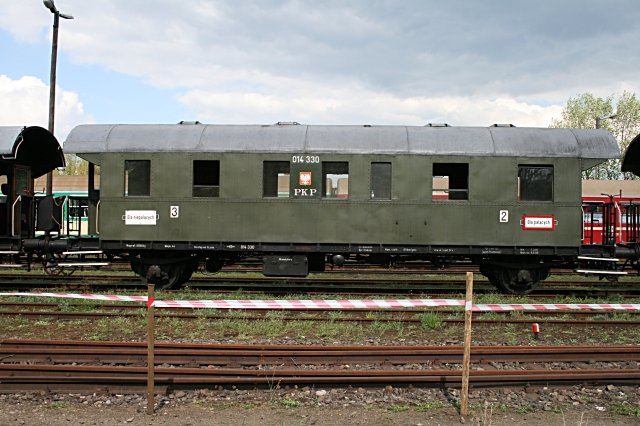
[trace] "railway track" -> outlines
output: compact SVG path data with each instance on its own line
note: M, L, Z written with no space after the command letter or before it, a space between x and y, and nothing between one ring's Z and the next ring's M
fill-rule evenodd
M367 277L322 276L306 278L277 278L257 276L242 276L222 274L218 275L195 276L187 285L188 289L218 292L236 291L240 289L246 292L266 292L274 294L307 293L372 294L459 294L464 293L466 282L463 278L424 278L417 276L410 278L401 278L382 275L375 278ZM27 291L31 289L40 289L61 288L65 290L100 291L133 291L146 289L145 283L131 275L111 275L99 274L68 276L35 276L22 274L1 274L0 279L0 289L5 290ZM556 279L546 281L539 289L530 294L539 297L565 295L577 295L600 296L620 295L626 297L640 297L640 281L628 281L612 283L595 280ZM474 292L478 294L495 293L495 288L487 281L481 278L474 283Z
M401 346L387 347L375 346L261 345L179 344L159 343L155 350L155 382L160 391L181 389L185 390L223 385L262 387L290 384L308 384L328 386L363 385L409 385L433 387L459 387L461 380L462 346ZM52 392L91 391L97 390L126 393L142 392L146 384L146 348L143 343L116 342L40 341L1 340L0 345L0 393L45 389ZM627 367L640 361L640 348L635 346L519 347L472 347L472 370L470 381L474 387L592 383L635 385L640 383L640 369ZM580 368L572 363L579 363L593 368ZM600 363L615 367L597 368ZM548 362L555 366L550 371Z

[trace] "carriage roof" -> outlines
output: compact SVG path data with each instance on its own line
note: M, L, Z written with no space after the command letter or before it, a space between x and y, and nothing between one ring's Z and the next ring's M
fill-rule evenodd
M613 136L604 130L553 128L389 126L321 125L207 125L197 124L171 124L151 125L124 124L114 125L82 125L74 128L67 138L64 147L66 152L79 153L140 152L226 152L293 153L388 154L540 157L566 157L602 160L619 157L619 148Z

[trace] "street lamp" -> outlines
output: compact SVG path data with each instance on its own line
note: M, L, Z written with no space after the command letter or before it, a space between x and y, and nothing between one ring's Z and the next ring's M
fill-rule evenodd
M49 120L48 129L53 135L54 129L55 105L56 68L57 66L57 53L59 18L68 19L73 19L73 15L64 14L59 11L52 0L43 0L44 6L51 11L54 16L53 25L52 48L50 72L50 83L49 106ZM46 188L47 195L52 195L52 172L47 173Z
M613 119L617 117L617 115L615 112L614 114L602 116L600 117L596 117L596 129L600 129L602 125L602 121L606 119Z
M617 117L617 113L613 113L613 114L601 116L597 116L595 120L596 120L596 129L600 129L602 126L602 121L608 119L613 119ZM597 166L596 173L596 179L600 179L600 166Z

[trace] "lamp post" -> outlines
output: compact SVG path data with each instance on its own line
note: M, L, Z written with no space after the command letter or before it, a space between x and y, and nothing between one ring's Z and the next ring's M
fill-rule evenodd
M602 126L602 121L608 119L613 119L617 117L617 113L613 113L613 114L601 116L597 116L595 120L596 122L596 129L600 129ZM596 178L600 180L600 166L597 166L597 173Z
M73 15L64 14L59 11L56 7L53 0L43 0L44 6L51 11L54 16L53 24L52 47L50 74L49 114L48 130L53 134L54 130L55 104L56 69L57 65L57 52L58 36L59 18L68 19L73 19ZM47 195L52 195L52 181L53 177L52 172L47 173L46 190Z
M617 115L615 112L614 114L596 117L596 129L600 129L602 125L602 121L608 119L613 119L617 117Z

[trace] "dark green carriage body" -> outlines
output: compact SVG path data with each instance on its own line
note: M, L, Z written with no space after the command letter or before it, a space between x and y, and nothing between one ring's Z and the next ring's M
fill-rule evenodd
M162 153L109 155L101 163L100 238L107 241L232 242L253 243L346 243L424 245L436 244L453 245L532 245L577 247L580 243L581 228L580 205L581 184L578 159L543 159L544 164L554 164L556 168L554 202L516 202L517 188L514 170L526 160L514 158L477 158L470 161L469 200L432 201L431 161L456 162L456 157L342 155L320 154L322 161L349 161L349 199L297 198L262 198L262 161L287 161L284 155L262 153L181 155ZM193 198L191 169L193 159L221 161L220 196L216 198ZM123 197L124 158L151 160L151 197ZM392 200L370 200L369 165L373 161L392 162L393 180ZM536 215L554 215L558 223L554 232L523 232L520 220L523 214ZM158 214L155 226L127 225L122 218L126 211L154 211ZM499 210L508 210L510 220L504 224L499 222ZM179 206L178 218L170 218L171 206ZM362 182L356 183L358 174L362 176Z
M178 250L191 253L227 251L242 252L423 254L429 256L545 255L549 256L576 255L579 250L582 232L581 199L581 171L618 155L617 144L611 135L603 130L449 127L253 125L239 126L186 124L178 125L85 125L71 131L64 148L100 166L99 236L104 247L116 250ZM465 199L440 199L434 195L434 164L466 164ZM551 199L539 201L520 199L518 171L522 166L546 167L552 170ZM324 198L322 166L328 163L348 163L348 195L343 198ZM125 195L125 161L148 161L151 178L147 196ZM216 197L194 197L194 163L218 161ZM290 179L288 196L265 196L265 162L287 163ZM372 163L388 163L391 171L391 196L383 199L372 197ZM522 222L528 217L544 222L540 227ZM138 221L126 217L135 214L144 216Z

